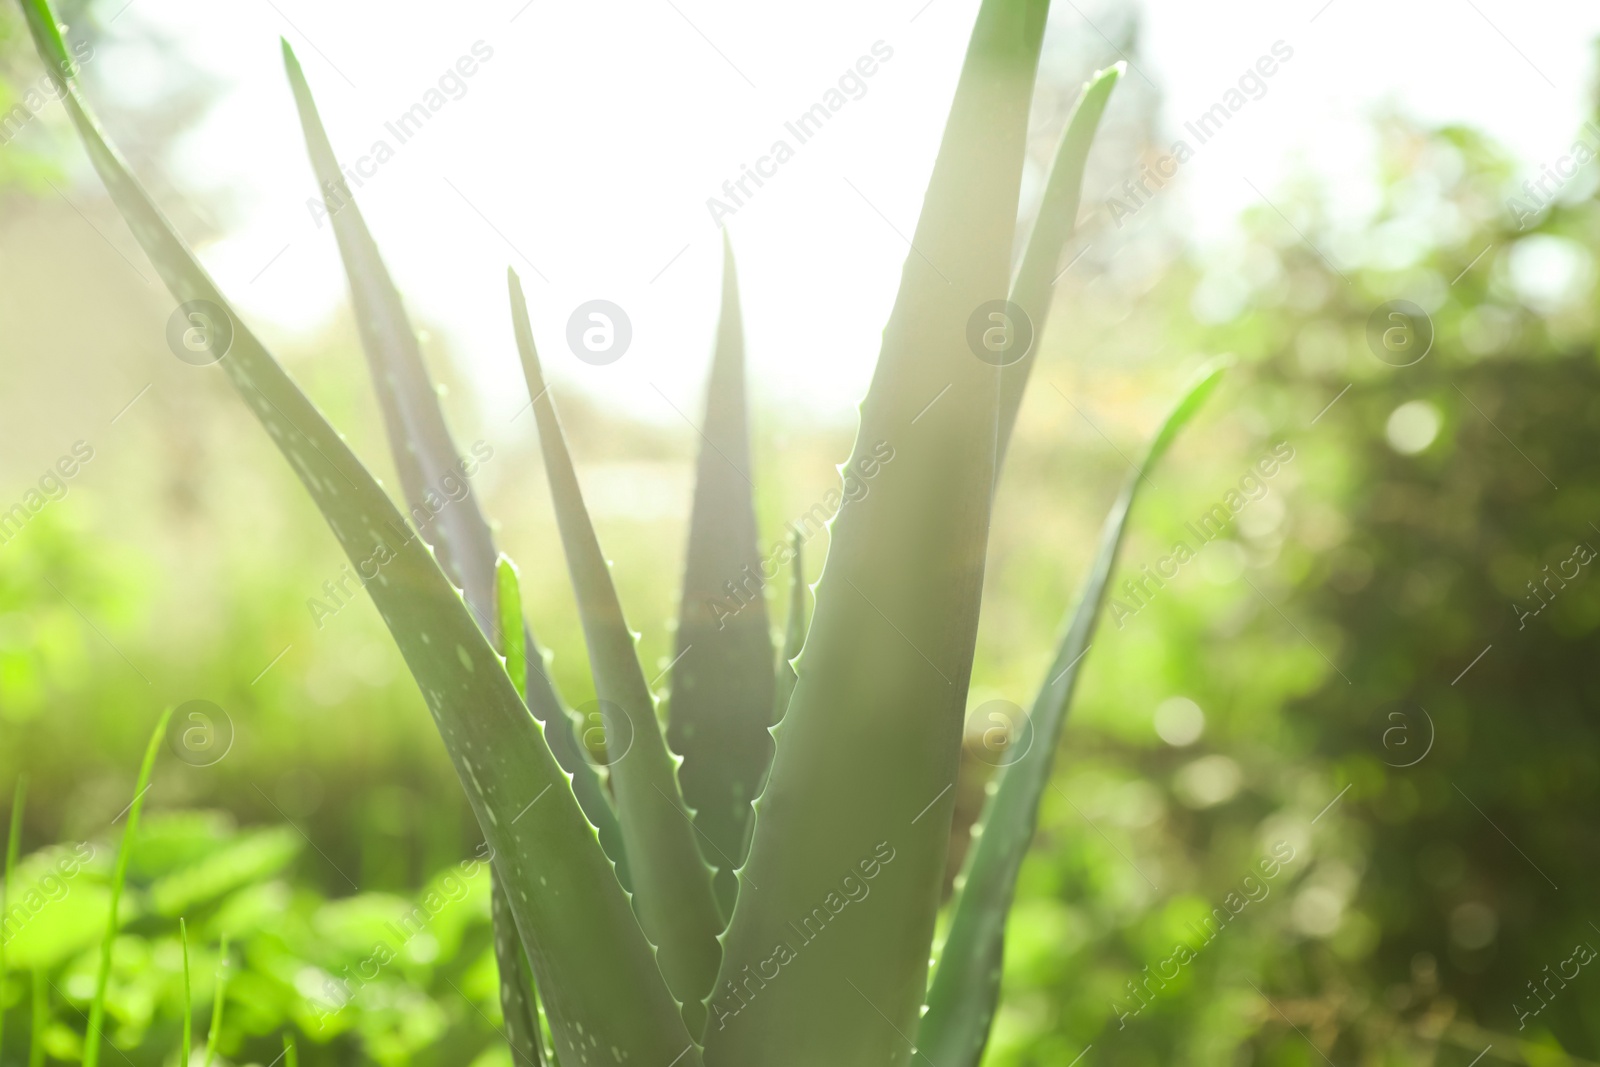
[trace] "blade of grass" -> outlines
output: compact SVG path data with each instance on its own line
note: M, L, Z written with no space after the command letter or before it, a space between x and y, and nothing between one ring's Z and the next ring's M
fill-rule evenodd
M1075 685L1092 639L1137 491L1173 441L1219 383L1223 370L1218 366L1203 372L1165 420L1139 469L1131 474L1105 521L1098 550L1076 607L1067 614L1056 655L1031 710L1032 743L1028 750L1001 771L998 786L987 803L961 882L962 888L917 1035L917 1049L939 1067L975 1067L979 1063L999 998L1005 927L1019 871L1035 829L1040 801L1046 788Z
M413 525L435 552L438 564L453 584L463 589L467 604L494 646L502 647L492 601L496 555L492 534L477 501L464 462L451 437L437 393L430 380L417 337L398 292L341 171L302 70L289 44L283 41L283 59L317 181L326 194L332 225L349 283L361 338ZM627 886L626 864L614 810L595 770L582 756L570 716L543 667L543 659L531 631L519 615L506 632L523 634L523 684L518 688L533 715L546 725L546 739L563 770L572 777L572 789Z
M180 1065L186 1067L190 1064L192 1053L192 990L190 960L186 924L186 920L180 917L180 936L183 966L183 998L182 1027Z
M284 1053L283 1054L285 1067L298 1067L298 1053L296 1044L292 1035L286 1032L283 1036Z
M777 680L773 722L781 721L790 701L797 677L795 665L802 652L807 621L807 599L810 592L805 580L802 537L797 529L792 534L792 581L784 641L777 670Z
M107 929L101 945L84 1047L83 1067L94 1067L98 1063L102 1037L106 995L112 963L114 945L120 926L119 908L133 848L136 841L138 823L159 751L173 709L170 705L161 714L148 742L135 786L134 797L128 808L123 831L111 878Z
M1089 79L1073 107L1057 149L1037 215L1029 234L1024 254L1012 282L1010 300L1021 308L1031 323L1034 342L1021 359L1002 369L999 453L1004 456L1047 321L1063 248L1075 229L1087 157L1112 92L1126 67L1120 62Z
M45 1057L44 1035L49 1023L48 981L46 973L42 968L37 968L32 971L32 1013L28 1061L29 1067L44 1067Z
M206 300L234 327L231 345L219 365L294 468L354 566L382 560L367 588L428 703L486 840L516 890L510 900L541 988L550 990L551 1031L564 1059L576 1063L597 1044L634 1063L672 1062L695 1067L701 1062L615 874L544 739L544 733L505 675L503 665L428 550L415 539L383 489L242 321L103 136L71 80L72 68L46 0L20 0L30 33L95 168L168 287L180 301Z
M19 858L22 822L26 793L26 776L19 776L15 784L4 857L4 881L0 883L0 923L9 919L9 904L8 895ZM3 999L4 991L9 975L5 936L0 933L0 1050L3 1050L3 1042L5 1013Z
M211 1067L220 1039L224 1018L225 997L229 968L229 946L227 932L221 934L212 1011L208 1024L208 1030L203 1063L203 1067Z
M658 947L658 960L669 989L680 1002L691 1033L698 1033L721 952L717 937L722 925L712 888L711 869L702 859L678 784L675 765L658 723L655 705L605 559L588 514L556 411L539 364L519 279L513 270L508 275L515 336L536 418L552 498L588 650L608 745L607 755L633 881L635 909L647 938Z
M774 729L776 751L742 879L760 890L739 895L705 1039L707 1065L905 1064L922 1000L948 839L967 685L972 663L995 473L999 378L966 340L974 318L1007 294L1029 107L1047 0L987 0L982 4L868 396L863 404L849 474L871 484L869 492L843 504L834 520L798 679L783 721ZM739 991L751 973L769 976L777 963L782 973L746 1001ZM865 885L871 894L846 905L841 885Z
M731 247L724 229L722 309L705 404L668 707L668 742L682 759L679 774L684 800L692 812L705 861L715 869L715 889L723 915L730 914L738 886L734 871L742 862L748 845L753 801L770 763L773 743L769 731L774 703L774 656L766 606L752 483L744 365L744 342L737 276Z

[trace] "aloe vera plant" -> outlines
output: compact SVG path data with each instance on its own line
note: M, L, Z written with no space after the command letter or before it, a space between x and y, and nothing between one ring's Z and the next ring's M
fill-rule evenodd
M775 642L760 589L732 619L712 605L759 560L740 311L732 252L725 246L722 308L707 396L665 727L583 498L517 279L510 275L510 312L605 726L605 757L588 757L523 614L515 568L497 552L483 511L470 494L438 516L417 507L461 463L399 294L343 179L303 74L285 43L285 62L317 179L340 194L334 228L401 484L399 507L244 323L94 123L47 0L20 0L32 35L96 169L175 299L208 301L230 319L231 344L217 363L291 464L354 565L379 561L368 590L423 693L492 853L494 936L508 1039L516 1064L613 1062L658 1067L909 1063L919 1046L940 1067L977 1064L997 1002L1005 915L1138 483L1217 382L1212 371L1179 402L1110 515L1088 581L1033 710L1035 745L1001 774L953 906L951 930L929 984L995 485L1033 359L1030 345L997 361L968 339L997 303L1032 335L1044 326L1061 251L1073 228L1086 155L1120 69L1096 76L1070 116L1020 268L1010 270L1030 104L1047 0L983 0L851 457L841 474L872 485L840 506L818 582L808 590L796 538L787 631Z

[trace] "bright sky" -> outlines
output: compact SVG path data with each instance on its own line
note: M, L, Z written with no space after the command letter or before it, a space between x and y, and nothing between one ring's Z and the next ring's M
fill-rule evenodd
M493 413L512 413L526 401L511 341L503 272L509 263L523 276L542 352L556 375L664 422L698 410L716 310L721 241L705 202L786 134L784 124L820 100L861 57L891 52L822 132L809 141L728 221L741 269L754 389L766 400L846 416L862 396L901 271L977 0L813 0L803 5L762 5L720 0L616 0L603 4L502 0L470 5L282 0L136 0L109 26L112 42L95 61L130 100L160 81L162 64L143 31L162 37L226 86L214 110L184 143L171 177L179 186L226 190L239 209L229 236L200 250L224 288L267 335L314 331L348 301L331 228L316 223L306 201L316 194L279 56L279 34L296 48L341 159L353 168L380 138L395 150L356 193L417 319L446 333ZM1279 41L1294 51L1254 100L1186 165L1171 189L1206 238L1225 238L1235 213L1302 164L1338 176L1352 206L1364 200L1370 143L1364 118L1386 100L1427 121L1469 121L1506 142L1533 169L1564 152L1585 115L1600 5L1566 0L1143 0L1142 43L1129 76L1163 91L1165 128L1175 137ZM614 301L633 321L629 353L605 367L581 363L564 345L568 315L591 298ZM1051 11L1050 40L1078 37L1118 58L1096 27L1112 27L1108 0L1062 0ZM385 127L441 83L452 98L405 144ZM451 84L446 73L477 48L475 72ZM1087 189L1086 205L1112 191Z

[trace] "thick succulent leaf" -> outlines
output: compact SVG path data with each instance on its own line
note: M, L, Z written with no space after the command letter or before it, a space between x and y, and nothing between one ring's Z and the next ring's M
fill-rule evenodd
M1075 229L1087 156L1112 92L1126 66L1119 63L1091 77L1079 95L1060 139L1037 215L1030 230L1023 258L1013 279L1010 298L1030 320L1034 342L1022 358L1002 370L999 453L1004 456L1051 308L1053 287L1058 277L1062 250Z
M503 881L497 871L492 879L491 910L495 955L500 983L500 999L504 1024L504 1035L510 1048L513 1067L543 1067L542 1042L534 996L534 979L527 965L525 951L518 936L509 898Z
M976 631L996 459L997 369L968 347L969 321L1006 297L1028 110L1047 5L1046 0L984 0L869 393L846 477L847 496L835 520L794 693L775 735L776 753L758 813L706 1035L706 1062L720 1067L906 1064L921 1004L949 831L965 701Z
M939 1067L977 1067L999 998L1005 924L1019 870L1030 843L1073 691L1091 642L1135 496L1178 432L1192 418L1222 377L1220 367L1204 373L1165 420L1139 469L1130 476L1104 524L1099 547L1076 608L1068 613L1055 658L1031 709L1031 747L1001 772L997 788L990 797L963 874L961 892L929 994L928 1008L918 1031L918 1049Z
M733 257L724 232L722 311L706 398L668 711L668 741L682 759L679 775L685 801L693 812L705 860L716 870L715 887L724 914L730 914L738 886L734 873L745 857L753 814L752 803L771 761L774 696L774 654L766 607L751 475L741 312Z
M492 868L491 915L504 1030L514 1067L541 1067L543 1057L534 983L503 879L498 870ZM499 638L507 673L520 697L526 700L527 669L520 587L516 569L509 557L499 555L494 570L494 608Z
M229 319L233 341L219 365L290 462L357 570L381 559L367 588L427 701L483 831L509 886L513 912L548 1005L557 1048L568 1063L579 1063L596 1048L610 1049L634 1063L699 1063L696 1053L618 881L543 738L543 728L533 719L457 592L373 477L238 316L102 135L68 78L71 63L45 0L21 0L29 28L92 161L133 232L178 301L206 300Z
M669 988L681 1002L692 1032L698 1032L721 952L717 937L722 924L712 889L711 869L701 858L693 825L679 788L675 766L656 717L655 701L638 660L634 634L628 626L582 495L556 411L540 366L518 277L508 273L515 335L537 421L551 494L588 649L607 746L606 754L633 880L634 905L645 934L658 949L658 959Z
M464 591L466 602L495 647L502 647L491 602L496 554L492 536L465 472L469 469L451 438L437 394L429 378L414 329L335 156L301 68L285 40L283 57L316 177L321 188L350 285L359 330L413 526L429 544L446 576ZM518 618L512 630L523 634L525 670L534 672L523 691L532 712L546 727L548 743L561 766L573 779L572 788L610 857L619 864L619 876L627 885L626 868L616 817L595 769L582 757L570 718L543 667L543 658L526 623Z
M802 652L807 624L807 606L809 589L806 583L803 554L803 540L798 530L792 534L792 585L784 639L777 670L777 680L773 721L781 721L790 701L797 678L795 665Z

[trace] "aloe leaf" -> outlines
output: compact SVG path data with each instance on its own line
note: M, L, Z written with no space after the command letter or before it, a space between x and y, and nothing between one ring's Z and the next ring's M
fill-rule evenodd
M349 282L360 334L413 526L430 546L447 577L464 591L466 602L495 646L502 646L491 602L496 556L492 535L465 472L478 461L464 462L451 437L409 317L337 161L302 70L289 44L282 42L283 58L316 177L323 194ZM572 778L573 791L627 885L619 827L599 777L580 751L570 718L548 676L532 632L519 616L508 632L524 634L523 664L538 677L526 678L519 689L535 717L547 725L546 738L558 762Z
M0 883L0 922L9 916L8 894L12 885L19 855L22 823L26 792L26 777L20 775L15 785L4 857L4 881ZM4 1019L5 1014L3 1001L4 991L9 974L6 952L6 937L0 933L0 1049L3 1049Z
M491 870L491 911L495 954L500 983L500 997L506 1037L515 1067L538 1067L542 1062L542 1039L539 1030L533 977L527 963L524 948L518 934L504 882L497 870ZM526 697L526 643L520 640L523 616L519 581L515 565L503 553L497 560L495 571L495 607L497 614L497 629L505 655L507 672L520 697Z
M705 406L668 708L668 742L682 758L679 776L685 801L693 813L705 860L716 870L715 889L724 914L730 913L738 885L733 871L742 863L748 844L753 801L771 761L774 694L774 655L766 607L752 483L744 365L744 341L735 261L724 229L722 309Z
M754 834L706 1032L706 1062L721 1067L906 1063L922 999L949 833L966 689L971 670L995 468L999 385L996 368L968 344L969 325L1006 296L1030 97L1047 7L1045 0L984 0L979 15L858 431L806 639L803 663L786 715L775 729L776 750L768 783L758 802Z
M495 873L491 893L491 911L494 934L494 949L500 981L500 997L506 1037L514 1067L540 1067L543 1061L541 1051L542 1041L538 1026L534 995L534 980L526 962L523 946L518 937L509 897L503 882Z
M1139 469L1131 474L1103 525L1099 547L1076 607L1067 614L1057 652L1030 712L1031 746L1001 771L997 787L989 799L960 883L962 887L928 998L928 1008L918 1030L917 1045L922 1054L941 1067L977 1067L999 999L1005 928L1019 870L1030 844L1073 692L1092 639L1137 491L1185 424L1193 417L1222 378L1221 367L1204 371L1165 420Z
M797 676L795 665L802 651L806 631L808 587L806 583L803 556L803 540L798 530L792 533L791 543L793 571L791 593L780 661L777 668L777 682L773 721L781 721L792 695Z
M658 961L671 993L680 1001L691 1032L697 1032L721 953L717 938L722 924L712 889L711 869L701 858L691 819L680 793L675 764L658 724L654 699L638 659L634 634L628 627L580 489L558 417L541 369L518 276L508 271L515 336L534 409L552 498L586 641L607 742L607 758L633 881L634 905L645 934L658 949Z
M180 938L183 968L183 994L182 1029L180 1055L179 1063L185 1067L191 1063L192 1047L192 994L190 960L186 923L185 919L180 918Z
M1064 245L1075 229L1087 157L1112 92L1125 69L1121 62L1091 77L1076 100L1057 148L1040 206L1029 235L1022 260L1012 282L1010 298L1029 319L1034 342L1020 359L1002 369L999 452L1005 453L1052 304L1052 294Z
M544 730L520 700L496 654L427 548L413 536L387 494L238 316L99 131L70 79L72 69L46 0L21 0L28 27L92 161L130 227L178 300L206 300L232 327L231 344L219 364L294 468L353 564L373 575L366 586L427 701L488 843L513 888L510 902L541 989L546 989L554 1039L566 1062L577 1063L596 1045L634 1063L664 1062L693 1067L700 1061L612 868L544 740Z
M173 709L170 705L162 713L150 737L136 782L134 797L127 810L126 819L111 879L106 932L101 945L85 1040L83 1067L94 1067L98 1063L103 1031L106 993L112 964L113 948L120 925L119 906L137 833L138 823L154 766Z

